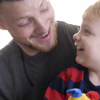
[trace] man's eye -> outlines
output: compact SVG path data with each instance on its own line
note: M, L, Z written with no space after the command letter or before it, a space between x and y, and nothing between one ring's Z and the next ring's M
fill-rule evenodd
M17 26L24 27L28 25L32 22L32 21L31 17L30 19L28 19L27 23L20 25Z

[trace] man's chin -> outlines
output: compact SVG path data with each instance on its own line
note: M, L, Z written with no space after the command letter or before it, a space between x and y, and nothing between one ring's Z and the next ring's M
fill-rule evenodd
M38 51L37 51L45 53L44 52L48 52L51 51L52 49L54 49L58 42L58 40L57 40L57 26L54 27L54 29L53 29L53 33L51 37L52 37L50 41L46 42L46 44L38 44L36 43L36 44L34 44L34 46L32 48ZM56 24L57 25L57 24ZM37 45L36 44L37 44ZM43 46L42 46L43 45Z
M49 52L53 49L54 49L57 44L57 39L54 44L51 46L49 45L44 47L40 46L41 47L37 46L30 46L30 48L43 53Z

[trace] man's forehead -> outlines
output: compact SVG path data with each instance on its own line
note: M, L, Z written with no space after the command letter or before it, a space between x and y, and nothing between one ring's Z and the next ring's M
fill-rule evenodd
M47 0L20 0L22 1L9 2L5 2L7 1L2 2L0 6L1 10L2 11L6 11L7 13L7 10L17 12L21 12L31 9L33 6L33 8L37 8L41 6L42 5L44 1L49 1Z

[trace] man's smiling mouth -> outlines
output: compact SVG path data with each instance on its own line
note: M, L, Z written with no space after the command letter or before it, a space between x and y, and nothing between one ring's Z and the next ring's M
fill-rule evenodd
M32 37L38 41L43 42L49 41L51 37L51 29L48 29L50 30L46 33L43 33L38 36L34 37Z
M49 32L46 33L41 36L38 36L34 38L40 39L43 38L47 36Z

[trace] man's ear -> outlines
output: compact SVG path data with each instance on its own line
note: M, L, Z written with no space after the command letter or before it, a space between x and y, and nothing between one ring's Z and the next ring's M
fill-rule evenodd
M1 20L0 21L0 29L5 30L6 30L6 28L3 24Z

